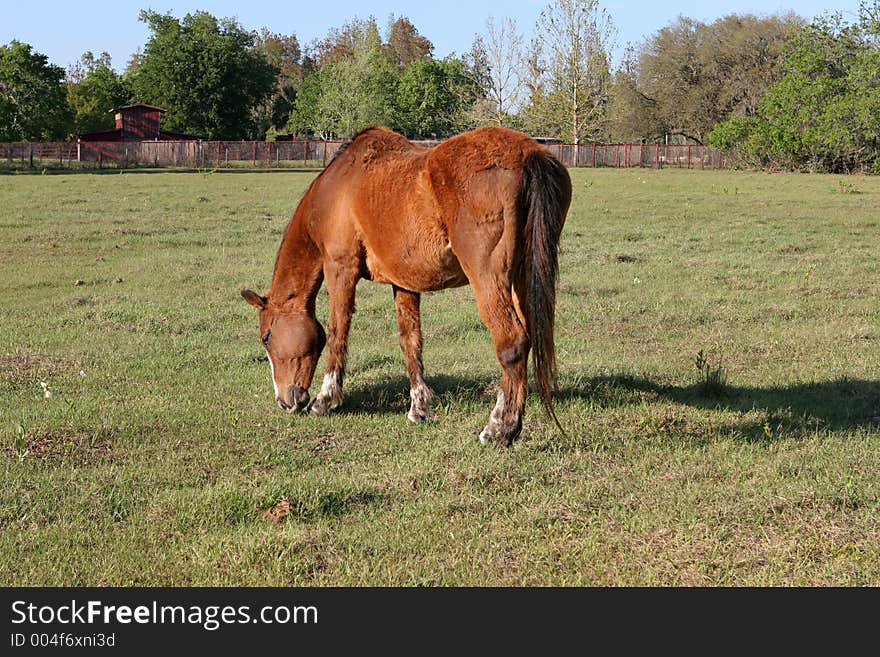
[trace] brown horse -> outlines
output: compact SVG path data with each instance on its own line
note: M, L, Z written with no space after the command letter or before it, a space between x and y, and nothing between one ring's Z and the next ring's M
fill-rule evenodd
M407 418L416 423L430 418L432 393L424 379L419 293L471 284L481 317L491 333L503 376L496 404L479 439L510 445L521 432L527 392L527 357L531 348L537 390L548 413L556 421L551 399L556 373L553 331L558 242L572 196L569 172L538 143L522 133L502 128L481 128L452 138L430 149L416 146L400 135L382 128L368 128L353 138L307 189L288 224L276 260L270 289L264 297L245 289L241 296L259 310L261 338L270 362L278 406L293 412L308 406L310 385L325 342L328 346L323 384L311 406L312 414L327 414L341 404L350 323L355 306L355 286L361 278L392 285L397 317L398 335L409 373L411 405ZM315 315L316 295L325 280L330 301L328 338Z

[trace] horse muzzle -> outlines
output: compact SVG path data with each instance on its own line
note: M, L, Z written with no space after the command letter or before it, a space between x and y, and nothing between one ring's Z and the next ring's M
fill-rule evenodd
M279 394L276 398L276 402L281 409L290 412L295 412L307 407L310 397L308 390L297 386L290 386L284 394Z

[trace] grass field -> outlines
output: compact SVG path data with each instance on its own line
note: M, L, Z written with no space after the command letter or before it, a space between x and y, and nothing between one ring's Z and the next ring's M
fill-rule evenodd
M500 373L468 287L423 296L427 380L436 390L436 422L412 427L405 419L409 398L389 287L361 282L353 327L346 404L328 419L286 414L276 408L254 310L239 298L240 288L266 289L286 219L315 172L115 173L0 175L0 585L787 585L880 586L880 278L877 270L880 179L686 170L573 170L574 202L563 234L556 340L561 375L557 411L569 437L558 435L532 395L522 438L509 450L481 446L476 438L491 410ZM275 521L264 514L286 496L290 508ZM317 313L324 322L328 305L322 292Z

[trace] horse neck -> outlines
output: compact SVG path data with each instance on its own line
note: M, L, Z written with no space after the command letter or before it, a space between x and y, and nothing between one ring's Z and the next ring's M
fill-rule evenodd
M322 263L319 250L309 235L307 223L308 210L310 199L308 194L300 203L286 229L277 257L269 294L269 298L293 310L307 311L313 316L315 311L315 300L323 278Z

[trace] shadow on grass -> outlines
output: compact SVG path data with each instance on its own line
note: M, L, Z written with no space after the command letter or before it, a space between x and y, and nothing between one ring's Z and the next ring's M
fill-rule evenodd
M373 414L378 413L405 414L409 409L410 403L408 378L403 376L394 376L372 384L360 385L346 390L342 411L353 414ZM443 402L444 398L461 398L475 400L487 403L487 414L495 402L495 388L499 377L489 376L479 378L450 376L441 374L425 377L434 394L435 405Z
M727 386L722 394L708 394L701 383L683 386L661 384L648 378L620 375L593 377L572 385L562 380L559 392L554 397L562 420L565 402L581 400L603 408L619 408L655 400L665 400L693 408L750 414L749 418L728 427L749 440L766 440L827 430L835 431L877 427L880 414L880 382L843 378L833 380L764 388ZM409 380L401 376L349 389L343 406L344 412L355 414L394 413L405 414L409 407ZM448 399L466 399L485 404L488 413L495 400L495 393L499 380L498 376L468 377L437 375L427 377L435 395L435 403Z
M708 394L702 382L684 386L664 385L647 378L622 375L592 378L576 386L562 387L557 398L561 400L583 399L611 405L622 405L643 401L645 397L658 398L699 409L731 411L744 414L755 413L755 421L737 424L736 428L748 438L768 439L797 431L801 433L813 430L846 430L878 426L877 418L880 414L880 382L845 378L826 381L763 388L726 386L721 394Z

